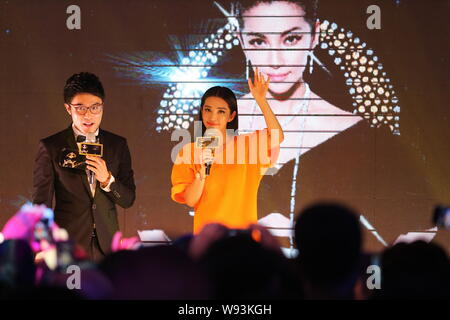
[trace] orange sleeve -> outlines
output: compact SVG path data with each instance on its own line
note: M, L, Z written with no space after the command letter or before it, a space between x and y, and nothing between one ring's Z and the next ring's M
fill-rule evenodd
M177 160L173 166L172 170L171 179L172 184L171 193L171 197L174 201L185 204L184 193L185 189L194 181L195 177L193 168L193 164L186 163L180 160L183 156L183 150L181 150L177 157Z
M277 138L276 136L272 137L268 129L267 128L262 130L258 130L255 132L258 137L258 144L259 164L264 168L268 168L274 165L278 158L280 150L280 145L279 141L271 141ZM259 148L264 148L264 150L259 150Z

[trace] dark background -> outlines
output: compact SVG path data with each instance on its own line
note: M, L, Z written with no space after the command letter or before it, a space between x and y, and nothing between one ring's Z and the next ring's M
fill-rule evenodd
M119 222L127 237L143 229L163 229L172 238L192 230L192 220L184 207L170 200L171 147L176 144L170 141L170 132L158 133L154 130L157 107L165 88L154 85L144 86L135 81L118 77L107 55L128 52L155 51L171 51L167 39L168 35L177 35L180 39L196 32L211 19L224 19L210 1L155 0L103 1L98 0L80 1L1 1L0 2L0 120L1 147L0 168L0 227L25 202L32 197L32 171L38 140L70 126L70 119L64 109L62 92L65 81L73 73L88 71L100 76L107 94L102 128L126 137L131 150L137 189L137 200L132 208L120 211ZM403 156L415 169L428 192L426 196L411 194L389 200L390 206L398 206L397 215L379 224L379 228L389 228L392 235L404 232L400 225L411 215L422 215L424 223L414 231L421 231L431 227L431 214L434 203L450 204L450 186L449 146L450 136L448 94L449 51L448 42L449 27L448 16L450 2L445 0L362 0L320 0L319 16L352 31L376 51L392 81L399 98L401 108L400 137L396 137L403 147ZM311 80L311 86L318 94L345 109L350 100L343 82L341 87L317 81ZM368 30L366 26L366 8L374 3L381 7L382 30ZM66 8L73 3L81 7L81 30L67 30L66 25ZM243 59L238 52L231 52L233 62L227 62L227 72L243 73ZM447 231L439 230L436 241L450 249L450 237ZM416 210L407 213L402 210L402 203L407 198L417 203ZM395 187L387 180L378 185L387 191ZM381 159L389 166L389 155L381 155ZM369 240L369 248L374 249L377 245Z

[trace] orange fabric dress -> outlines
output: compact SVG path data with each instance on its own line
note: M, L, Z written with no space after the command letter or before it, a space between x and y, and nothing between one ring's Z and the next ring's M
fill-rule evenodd
M231 139L221 148L216 151L216 161L212 164L210 174L206 179L201 197L194 208L194 234L199 233L205 224L212 223L221 223L230 228L246 228L249 224L257 222L257 197L259 185L262 177L269 167L276 162L279 152L279 144L272 142L267 129L247 134L235 136ZM185 190L195 180L195 172L199 171L202 166L193 159L199 159L199 149L195 147L194 142L184 146L178 155L172 170L172 183L171 196L174 201L185 204L184 194Z

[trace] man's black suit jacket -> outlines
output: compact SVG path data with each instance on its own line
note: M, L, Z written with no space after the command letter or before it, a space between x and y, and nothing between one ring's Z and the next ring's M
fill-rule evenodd
M105 254L110 252L112 237L118 229L118 220L115 203L124 208L131 207L135 199L135 187L130 154L126 139L104 130L99 130L99 142L103 144L103 157L109 170L115 178L115 182L110 185L110 192L106 192L100 188L98 180L94 199L92 196L85 171L81 170L63 167L59 165L62 148L78 149L75 140L73 129L69 128L44 139L40 141L33 174L33 204L43 204L52 209L53 196L55 196L55 205L54 210L56 223L68 231L69 237L89 252L90 241L94 222L101 249Z

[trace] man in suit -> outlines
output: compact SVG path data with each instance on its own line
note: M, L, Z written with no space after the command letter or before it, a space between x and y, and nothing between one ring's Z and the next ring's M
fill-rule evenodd
M40 141L33 174L33 204L44 204L51 209L54 196L55 200L54 210L56 223L67 230L71 239L83 247L92 259L99 260L110 251L112 238L118 227L116 204L126 209L133 205L135 198L135 187L130 154L126 139L112 133L99 128L102 120L104 100L105 96L103 87L97 76L90 73L85 72L73 75L67 80L64 90L64 98L66 110L73 120L70 127ZM62 150L78 150L77 142L86 141L86 135L90 139L103 145L103 157L86 156L86 168L76 169L61 165Z

